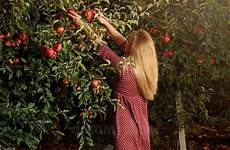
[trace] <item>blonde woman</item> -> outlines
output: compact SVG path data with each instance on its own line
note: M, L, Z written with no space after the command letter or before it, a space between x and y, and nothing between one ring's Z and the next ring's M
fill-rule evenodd
M133 31L133 32L129 34L127 39L122 35L102 16L98 16L97 18L99 22L105 26L113 39L120 48L126 55L126 60L116 54L108 47L106 43L101 40L98 41L101 45L98 50L101 57L106 60L110 60L111 64L116 67L118 66L120 70L115 79L112 86L116 97L119 101L120 105L117 106L114 112L114 126L115 130L114 139L114 150L150 150L150 140L148 119L148 115L147 106L148 100L153 100L157 90L158 72L158 65L155 47L154 43L150 35L146 31L142 30ZM77 16L77 14L69 14L78 24L82 22Z

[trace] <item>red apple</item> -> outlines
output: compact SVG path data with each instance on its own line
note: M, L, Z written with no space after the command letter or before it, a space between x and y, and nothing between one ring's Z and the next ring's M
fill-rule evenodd
M93 118L93 112L90 110L88 110L88 118L91 119Z
M203 31L203 27L200 25L195 25L193 28L193 32L198 33L204 32Z
M57 53L51 48L47 48L46 53L48 57L54 59L56 57Z
M173 57L174 53L174 51L170 50L169 49L166 53L166 57L171 58Z
M14 41L8 40L5 42L6 47L7 46L12 46L13 42Z
M12 33L10 32L6 32L5 35L6 38L8 38L12 36Z
M165 35L161 36L161 40L163 43L167 43L170 42L171 38L172 37L168 34L163 34Z
M203 149L205 150L209 150L210 148L209 149L210 145L207 143L203 145Z
M81 85L80 83L77 83L73 86L77 89L80 89Z
M96 79L95 79L91 81L91 85L93 88L97 88L100 87L101 83L101 81Z
M159 53L165 57L170 58L172 58L174 55L174 51L172 50L166 50L166 51Z
M16 41L16 45L19 46L22 42L20 38L17 38Z
M63 80L63 81L64 84L68 84L69 82L69 80L66 76Z
M23 41L27 41L29 38L29 36L27 32L20 32L19 34L19 38Z
M211 58L210 61L211 66L212 65L216 64L216 59L215 58Z
M48 57L54 59L55 58L57 54L53 49L54 48L50 48L44 45L42 46L41 47L41 52Z
M155 33L159 30L157 28L151 27L150 29L149 27L149 32L151 33Z
M63 33L65 30L63 26L57 26L55 29L57 33Z
M19 58L16 58L14 61L15 64L19 64L20 62Z
M204 61L204 59L202 58L198 58L196 61L197 64L202 64Z
M94 9L87 9L83 11L83 13L85 16L88 22L92 22L95 15L96 15L97 11Z
M62 48L62 46L60 42L57 42L53 44L53 50L57 52L60 52Z
M82 120L84 113L82 111L79 116Z
M200 33L203 31L203 28L199 27L195 29L195 32Z
M11 42L11 46L14 47L16 46L16 43L12 41Z
M77 27L77 25L73 23L72 22L69 26L70 31L71 30L75 30Z
M11 65L15 63L14 62L13 59L9 58L11 59L8 59L8 63Z
M0 34L0 40L5 38L4 34Z

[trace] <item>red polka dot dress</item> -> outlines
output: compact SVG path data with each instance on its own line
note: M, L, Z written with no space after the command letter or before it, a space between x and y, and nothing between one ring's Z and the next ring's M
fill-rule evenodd
M114 138L114 150L150 150L150 142L149 127L148 120L147 101L140 93L138 89L135 74L132 66L128 65L124 72L118 74L115 78L112 86L116 97L120 101L121 105L116 107L114 117L114 125L115 129ZM98 50L100 56L104 59L110 60L111 64L115 67L123 58L116 55L106 44L102 44L102 45ZM122 44L121 49L124 50L124 44Z

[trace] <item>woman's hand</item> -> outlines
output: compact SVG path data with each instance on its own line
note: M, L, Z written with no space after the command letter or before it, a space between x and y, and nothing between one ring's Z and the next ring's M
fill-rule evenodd
M75 12L76 11L71 10L67 12L68 16L73 19L74 23L77 25L79 25L83 23L80 18L82 17Z
M96 15L98 16L96 17L101 24L106 25L110 23L102 16L104 15L98 14L100 15Z
M115 41L117 45L119 45L123 44L126 40L126 38L113 27L106 19L103 15L99 13L96 17L100 23L104 25L111 35L112 37Z

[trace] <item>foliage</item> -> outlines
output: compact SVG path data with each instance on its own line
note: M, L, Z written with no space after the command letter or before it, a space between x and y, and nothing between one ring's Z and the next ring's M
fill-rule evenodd
M97 22L87 23L85 28L74 26L72 20L67 16L66 9L71 8L76 10L80 15L84 16L84 10L95 7L102 11L115 26L123 33L130 31L133 27L138 25L138 18L141 11L137 9L137 4L131 3L125 7L121 7L117 4L111 6L109 1L95 1L88 2L80 1L76 2L72 1L27 1L20 2L16 1L8 2L4 3L3 8L11 6L12 10L3 9L3 13L1 13L1 34L3 37L1 40L1 66L0 79L1 87L0 91L1 99L1 123L0 130L2 131L1 142L1 146L6 148L15 147L15 145L20 145L29 149L35 149L44 134L50 131L56 131L59 136L63 136L67 130L72 132L78 140L80 149L86 146L93 146L92 133L92 126L96 119L105 118L107 105L116 103L116 100L111 99L111 89L108 84L108 77L115 73L114 69L109 66L109 62L102 61L98 56L96 51L97 45L89 38L90 34L97 33L107 39L106 29L101 27ZM62 49L57 52L53 52L55 43ZM99 81L100 85L96 87L92 84L95 80ZM122 16L126 17L121 21ZM110 6L111 10L107 10ZM86 35L86 33L86 27L88 31Z
M181 90L183 94L182 97L185 111L184 116L187 123L196 122L205 122L210 121L206 105L209 101L211 96L215 93L220 93L221 89L225 88L226 92L229 79L228 75L229 73L229 47L229 38L230 32L225 29L229 28L229 23L225 22L229 19L229 4L223 1L170 1L169 3L158 0L152 8L150 17L145 20L143 24L148 24L147 27L152 34L156 42L159 57L160 77L158 97L156 102L150 106L155 113L151 113L151 120L160 124L166 121L176 123L175 106L175 90ZM171 39L169 42L165 43L162 37L166 33L170 35ZM224 97L228 96L227 92L220 94ZM148 21L152 19L152 23Z

